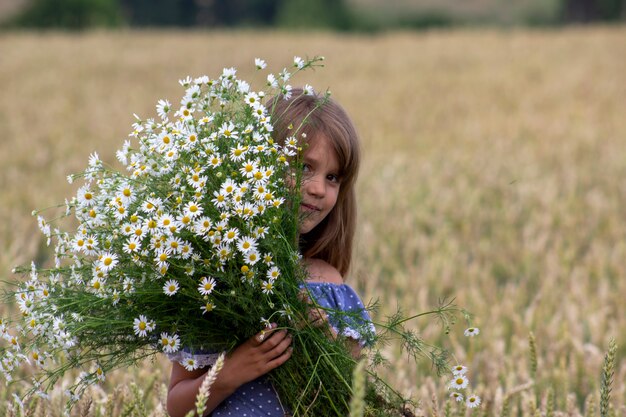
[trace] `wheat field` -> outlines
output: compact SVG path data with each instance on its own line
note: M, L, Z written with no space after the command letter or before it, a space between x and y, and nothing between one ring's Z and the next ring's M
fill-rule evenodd
M346 279L366 300L378 300L377 320L394 313L399 306L408 315L433 308L445 296L472 313L481 335L470 339L462 335L466 326L461 320L444 336L437 323L425 319L408 325L428 341L449 347L456 361L469 367L473 389L483 398L483 406L472 413L484 416L598 415L601 368L611 337L618 345L610 413L626 417L626 109L626 27L591 27L556 30L462 30L370 35L339 35L324 33L136 31L77 33L0 33L0 202L0 279L10 280L12 266L49 259L51 252L38 233L31 211L60 203L74 192L65 175L83 170L93 150L109 163L131 129L134 113L150 118L158 98L177 101L183 92L176 81L188 75L218 75L223 67L236 66L242 78L263 83L252 67L255 56L265 58L274 72L290 64L294 55L325 55L325 68L304 74L293 83L308 83L323 91L328 88L353 118L363 141L364 162L358 184L359 226L353 270ZM72 412L76 415L162 415L163 390L169 376L167 359L160 357L144 366L115 372ZM447 398L448 376L437 377L428 362L410 365L392 344L385 350L391 360L387 375L393 385L421 400L418 416L463 415ZM61 387L50 403L31 404L32 415L61 415ZM12 414L11 394L24 388L19 383L0 390L0 412ZM532 356L528 337L533 332L536 354ZM0 314L7 314L9 306L1 306Z

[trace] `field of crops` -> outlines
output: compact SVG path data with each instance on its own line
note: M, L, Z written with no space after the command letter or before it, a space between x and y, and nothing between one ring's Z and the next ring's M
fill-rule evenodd
M259 32L172 32L0 33L0 219L0 279L16 279L9 273L13 266L46 259L53 253L40 237L30 211L59 203L74 193L65 176L83 170L92 151L114 164L116 151L130 132L134 113L147 117L155 115L154 104L162 97L176 102L183 92L176 80L189 75L218 75L223 67L236 66L242 78L264 82L253 69L254 57L263 57L274 72L291 63L294 55L325 55L326 66L293 81L332 91L352 116L363 140L364 162L358 184L359 228L354 268L346 279L367 300L379 299L378 320L401 308L407 315L434 308L444 296L471 312L482 333L473 339L464 337L465 324L459 321L445 337L435 321L415 321L409 325L426 340L448 346L457 361L469 367L471 383L485 404L473 414L500 416L563 413L571 416L599 414L601 368L611 337L618 343L611 409L615 415L626 416L626 88L626 27L596 27L541 31L513 30L503 31L477 30L382 34L377 36ZM167 358L160 358L144 367L115 372L73 412L77 415L114 415L161 415L162 390L169 378ZM422 400L418 415L449 415L458 411L446 409L448 375L439 379L426 361L414 367L396 355L397 345L387 349L391 362L387 377L396 386ZM60 415L62 399L57 394L50 405L31 406L33 413ZM21 385L0 389L0 413ZM528 344L530 333L534 333L536 356ZM0 306L0 317L8 307Z

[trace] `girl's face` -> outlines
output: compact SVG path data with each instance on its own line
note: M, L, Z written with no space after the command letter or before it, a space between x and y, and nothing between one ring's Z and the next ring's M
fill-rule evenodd
M302 234L310 232L329 214L336 204L340 187L339 166L337 157L329 139L323 135L318 135L310 141L303 157L304 169L301 189L302 197L300 208L300 213L302 217L298 231Z

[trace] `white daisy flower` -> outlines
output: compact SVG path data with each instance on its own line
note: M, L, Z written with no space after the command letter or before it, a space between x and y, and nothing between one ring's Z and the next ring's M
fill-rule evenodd
M185 136L184 145L185 148L190 148L199 143L199 139L196 133L192 132Z
M146 200L146 201L142 203L142 207L143 211L147 213L151 213L156 211L159 210L162 205L162 200L161 200L157 198L151 198Z
M261 285L262 291L265 294L272 294L273 292L273 290L274 284L272 280L267 280L269 281L263 281Z
M127 277L123 280L122 287L122 288L124 292L129 294L134 292L135 291L134 284L133 280L128 277Z
M259 260L260 256L259 252L255 249L247 251L244 255L244 261L248 264L252 265L256 264Z
M281 88L281 92L285 100L289 100L291 98L292 94L292 86L290 85L285 85Z
M207 84L210 80L208 76L204 75L194 79L194 83L198 85L205 84Z
M231 178L227 178L221 186L221 190L224 194L229 195L230 195L238 189L237 185Z
M99 158L99 156L97 152L93 152L89 157L89 161L88 164L90 168L95 168L100 167L102 166L102 162Z
M263 226L258 226L254 231L254 237L258 238L259 239L263 239L267 233L267 228Z
M104 290L104 282L102 278L100 277L94 277L90 283L91 286L96 292Z
M179 80L179 84L183 87L187 88L192 82L192 78L189 76L188 76L184 79Z
M176 347L176 339L173 338L178 338L178 336L177 335L171 336L167 333L161 333L160 337L160 341L161 347L165 353L172 353L176 350L172 350L175 345Z
M308 84L305 84L303 88L305 96L306 95L314 95L315 93L315 92L312 86Z
M107 272L114 268L118 264L119 260L117 255L109 252L105 252L100 255L98 266L103 272Z
M300 69L304 68L305 64L304 60L300 57L296 56L294 56L294 67Z
M211 312L215 307L215 305L213 302L209 301L207 301L205 305L201 307L203 314Z
M156 107L157 113L162 120L167 120L168 116L167 115L171 109L171 103L167 100L160 99Z
M105 380L105 375L103 370L101 366L98 364L95 369L93 373L94 373L97 379L97 380L101 382Z
M198 287L198 291L203 295L210 295L213 290L214 290L216 283L213 277L203 277Z
M245 236L240 238L237 242L237 246L238 250L242 253L245 253L251 250L255 250L256 248L257 243L255 239L247 236Z
M292 75L285 67L280 73L279 75L281 79L285 82L287 82L291 77ZM286 99L288 99L287 97Z
M179 253L181 258L183 259L187 259L194 255L193 249L191 245L190 244L185 242L180 246Z
M231 79L235 78L236 74L236 68L232 67L230 68L224 68L222 73L222 77L227 79Z
M265 106L261 104L256 104L253 108L253 115L257 120L261 120L266 118L267 115ZM259 141L263 139L259 139L260 133L254 131L253 135L253 139L258 142Z
M255 172L258 171L258 162L256 161L248 160L243 163L241 169L240 167L239 172L243 175L248 178L252 178L253 177Z
M169 232L169 228L175 223L175 219L169 214L165 213L158 217L157 222L158 226L164 229Z
M191 201L186 204L184 209L184 213L192 218L192 219L202 214L203 210L202 206L197 202L195 201Z
M198 368L198 365L196 360L192 358L188 358L181 362L180 363L186 370L191 372L192 371Z
M230 122L231 123L224 122L218 132L220 136L224 137L228 139L237 139L239 134L235 129L234 123Z
M172 296L177 293L178 289L179 289L179 285L177 281L173 279L167 281L166 282L163 287L163 291L166 295L171 296Z
M267 77L267 85L273 88L278 88L279 86L278 82L273 74L268 74Z
M259 58L255 58L255 66L258 70L265 69L267 65L265 61L264 60Z
M235 162L239 162L240 161L244 158L247 151L248 151L248 147L247 146L237 145L236 147L231 150L230 159Z
M182 213L176 220L176 224L175 224L179 229L183 229L193 225L193 221L192 217L188 214L186 213ZM172 231L172 227L174 227L174 224L171 228L170 226L170 231Z
M280 271L278 267L274 266L272 266L267 272L267 276L269 280L274 281L280 276Z
M174 335L170 337L169 346L166 350L167 353L172 353L177 352L180 348L180 339L178 335L174 334Z
M146 337L148 332L154 329L154 323L147 319L147 317L143 315L138 316L140 317L134 319L134 333L138 336L142 337Z
M216 168L222 163L222 159L217 155L214 155L208 158L208 162L211 167Z
M456 375L452 381L450 382L449 387L452 389L464 389L468 384L468 379L463 375Z
M183 246L183 240L177 237L169 237L165 243L165 247L170 249L173 253L180 253L181 250Z
M223 236L225 241L229 243L234 241L238 238L239 234L239 233L238 229L234 228L232 228L225 231Z
M216 249L221 261L224 261L230 258L231 253L232 253L230 248L226 245L219 245Z
M480 332L479 328L475 327L472 327L468 328L464 331L464 335L468 337L473 337L479 334Z
M455 391L450 394L450 398L454 399L457 402L462 402L463 400L463 395L460 393Z
M197 234L205 234L209 232L212 226L212 223L210 218L205 216L198 219L194 222L194 228Z
M211 123L214 119L214 117L212 116L203 116L198 122L199 126L204 126Z
M89 207L93 206L96 202L94 193L90 190L88 186L80 187L77 193L77 201L80 206Z
M252 107L259 103L259 98L258 94L254 92L250 92L244 97L244 101L250 106Z
M481 403L481 401L480 397L474 394L468 397L467 396L466 403L467 407L472 408L478 407Z
M171 251L169 248L159 248L156 253L154 260L156 264L159 268L166 268L169 266L169 262L168 262L170 257Z
M452 371L454 375L465 375L467 371L467 367L466 367L462 365L456 365L453 369L452 367Z

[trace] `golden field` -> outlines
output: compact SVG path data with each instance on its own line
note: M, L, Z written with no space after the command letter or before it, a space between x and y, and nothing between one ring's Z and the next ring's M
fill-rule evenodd
M395 312L399 305L406 314L429 310L443 297L456 297L455 303L471 312L481 335L470 339L462 335L466 325L460 321L443 337L436 322L414 321L409 325L427 340L448 346L458 362L470 368L471 384L485 404L473 414L500 416L541 414L550 417L549 393L553 391L557 415L593 415L588 405L592 398L598 415L601 366L611 337L618 345L612 400L615 415L626 416L626 123L626 27L595 27L558 30L468 30L370 35L340 35L317 33L147 31L64 33L0 33L0 219L0 279L17 279L9 273L13 266L47 258L52 252L40 237L30 211L63 202L75 189L65 181L66 175L82 170L93 150L110 163L130 131L134 113L147 117L155 115L154 105L161 97L177 103L183 91L176 81L188 75L217 75L223 67L236 66L241 77L261 84L262 78L252 70L255 56L266 59L272 72L290 64L294 55L325 55L325 68L302 74L294 83L308 83L322 90L328 88L351 114L362 136L364 159L359 184L359 228L355 264L347 280L367 300L379 299L378 319ZM92 406L74 409L75 415L102 415L108 403L112 415L122 415L124 401L129 415L160 415L163 384L168 383L168 360L161 358L139 369L122 370L108 376L106 384L91 394ZM438 378L427 362L412 367L389 346L389 381L422 400L418 415L444 415L448 376ZM60 416L60 398L35 411ZM528 340L534 332L538 361L535 379ZM143 393L141 408L132 390L122 386L133 381ZM3 404L20 385L0 389Z

